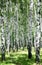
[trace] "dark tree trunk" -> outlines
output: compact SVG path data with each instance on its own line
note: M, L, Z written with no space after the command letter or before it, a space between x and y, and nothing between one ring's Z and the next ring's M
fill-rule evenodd
M1 51L1 60L4 61L5 59L5 47L3 43L2 42Z
M28 47L27 45L28 53L28 58L31 59L32 57L32 55L31 50L32 52L31 42L28 42Z

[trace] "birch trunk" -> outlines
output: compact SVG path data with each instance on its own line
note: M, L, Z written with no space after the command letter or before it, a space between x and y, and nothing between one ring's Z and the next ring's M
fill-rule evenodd
M10 2L7 0L6 7L7 14L8 16L7 15L6 26L6 38L7 50L7 51L9 55L9 51L10 41L10 36L9 25L10 20L9 19L9 6Z
M32 52L31 54L32 48L32 28L33 16L33 0L30 0L30 4L29 15L29 28L28 39L28 49L29 57L30 59L32 56ZM29 52L30 48L31 50L29 54ZM31 56L31 57L30 57L30 56Z
M18 43L19 45L18 41L19 43L18 34L18 4L16 2L15 9L15 21L14 19L15 23L15 35L16 39L15 37L16 46L17 52L18 50L18 45L19 47Z
M41 0L38 0L37 3L37 9L35 15L36 13L35 18L36 16L36 21L37 25L36 26L35 39L35 44L36 56L36 63L39 63L40 61L40 41L41 35L41 31L40 27L41 29L40 20L40 4Z

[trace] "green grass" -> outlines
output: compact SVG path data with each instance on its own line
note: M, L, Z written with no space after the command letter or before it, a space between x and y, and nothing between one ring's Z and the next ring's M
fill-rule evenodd
M0 58L0 65L36 65L35 62L35 53L33 48L32 53L33 55L31 59L28 59L28 54L27 56L28 53L26 49L24 51L20 50L17 52L12 53L14 52L10 52L10 54L8 56L6 53L6 60L2 62L1 59L1 55ZM40 61L41 59L40 64L42 65L42 50L41 48L40 55Z

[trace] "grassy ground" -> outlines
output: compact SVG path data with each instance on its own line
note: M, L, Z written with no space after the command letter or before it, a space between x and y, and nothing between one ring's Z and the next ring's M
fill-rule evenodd
M27 56L28 53L26 49L24 51L20 50L17 52L12 53L14 52L10 52L10 54L8 56L6 53L6 60L2 62L1 59L1 55L0 58L0 65L36 65L35 62L35 53L33 48L32 52L33 56L31 59L28 59L28 54ZM41 65L42 65L42 50L41 48L40 55L40 61L41 59L40 64Z

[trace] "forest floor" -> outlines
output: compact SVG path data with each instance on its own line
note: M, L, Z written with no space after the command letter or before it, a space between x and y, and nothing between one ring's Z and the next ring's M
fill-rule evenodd
M35 53L33 48L32 52L32 56L33 55L31 59L28 59L28 52L26 48L24 51L20 50L17 52L10 52L10 54L8 56L6 53L6 60L2 62L1 59L1 54L0 57L0 65L36 65L35 60ZM42 65L42 48L40 51L40 65Z

